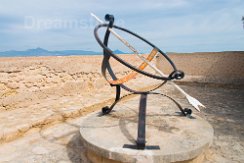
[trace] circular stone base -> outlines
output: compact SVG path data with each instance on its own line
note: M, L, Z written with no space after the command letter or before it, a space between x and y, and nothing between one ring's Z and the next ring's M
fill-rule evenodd
M174 110L175 108L172 103L170 107L167 108L167 112L161 107L157 106L160 105L148 99L146 122L146 148L142 150L133 149L124 147L124 145L134 145L137 138L138 104L138 98L134 98L134 103L133 101L122 104L117 104L115 110L109 114L104 116L99 112L90 114L82 118L80 131L82 140L88 152L88 157L93 162L148 162L146 163L155 162L176 162L180 161L189 162L200 162L203 152L208 148L212 141L213 137L213 130L210 124L198 116L194 115L191 118L182 116ZM154 148L155 146L160 148Z
M87 158L93 163L122 163L124 162L109 159L97 154L98 153L94 153L93 151L88 150L87 153ZM177 163L199 163L203 162L204 158L204 153L203 153L198 156L192 159L184 161L174 162ZM141 161L137 160L137 162L148 163L148 161L148 160L143 161L143 160ZM150 163L150 160L149 162Z

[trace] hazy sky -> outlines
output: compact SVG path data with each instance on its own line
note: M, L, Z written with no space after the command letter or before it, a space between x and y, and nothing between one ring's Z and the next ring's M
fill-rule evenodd
M140 0L136 1L128 0L103 0L105 1L93 0L0 0L0 51L11 50L23 50L31 48L41 47L50 50L76 49L102 51L96 42L93 35L93 30L96 23L90 16L90 11L103 18L106 13L110 13L114 15L116 19L116 23L133 31L148 39L159 47L164 51L186 52L207 51L217 51L244 50L244 32L242 18L244 15L244 0ZM117 45L119 49L124 50L120 45Z

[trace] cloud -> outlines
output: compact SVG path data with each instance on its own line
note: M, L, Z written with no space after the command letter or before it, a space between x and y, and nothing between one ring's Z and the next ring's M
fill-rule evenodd
M201 0L149 0L133 1L129 0L119 1L111 0L105 1L98 1L92 0L88 1L74 0L54 0L50 1L46 0L1 0L0 11L0 32L1 36L0 41L1 44L0 51L12 49L20 50L27 48L42 47L50 50L73 49L95 50L102 51L96 42L93 35L93 29L96 23L90 16L90 12L95 12L101 19L107 13L111 13L115 15L116 23L138 33L151 41L166 51L202 51L207 49L215 51L230 50L243 50L244 37L240 37L244 32L241 19L243 15L244 2L240 0L234 0L230 1L226 0L221 1ZM122 45L118 44L118 48L125 49ZM141 47L142 51L146 50Z

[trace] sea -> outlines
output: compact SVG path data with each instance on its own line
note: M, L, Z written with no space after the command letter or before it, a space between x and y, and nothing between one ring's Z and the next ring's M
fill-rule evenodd
M0 52L0 57L27 57L44 56L74 56L91 55L101 55L104 53L100 52L85 50L69 50L55 51L51 51L44 49L40 48L36 48L34 49L29 49L24 51L20 51L12 50L8 51ZM127 54L123 52L117 49L117 50L112 51L116 54Z

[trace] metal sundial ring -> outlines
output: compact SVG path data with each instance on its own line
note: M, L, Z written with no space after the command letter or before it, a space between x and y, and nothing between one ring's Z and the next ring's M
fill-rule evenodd
M157 47L153 44L135 33L128 30L124 28L114 25L114 19L113 15L106 15L104 20L108 21L108 24L103 23L102 21L93 14L91 15L96 18L101 24L100 24L95 27L94 34L96 39L99 44L103 49L103 54L104 56L102 64L102 74L107 81L112 86L116 86L116 97L114 103L109 107L107 106L102 109L103 114L108 114L113 108L120 100L120 92L122 88L134 94L140 94L141 96L139 108L138 134L135 147L130 145L125 145L125 147L140 149L144 149L146 144L145 135L146 108L147 96L149 94L159 94L169 98L171 100L176 104L181 112L183 116L189 115L192 113L191 109L183 109L177 101L170 97L166 95L154 92L152 90L146 91L140 91L134 90L124 85L128 81L135 78L138 73L139 73L148 77L160 80L162 81L162 84L155 88L156 89L163 85L168 81L182 79L184 76L184 72L178 70L172 60L163 52ZM137 67L136 67L125 61L118 56L114 54L108 46L109 37L111 33L116 36L116 37L136 54L143 62ZM146 43L152 47L152 50L149 55L145 58L140 55L135 48L134 48L124 39L112 30L115 29L128 33L133 36ZM150 63L157 54L161 55L168 61L171 66L173 70L168 76L164 74L159 70L151 63ZM109 62L110 57L112 57L119 62L125 66L133 71L127 75L120 78L117 78ZM101 28L106 28L106 32L103 41L98 37L98 30ZM145 71L144 70L148 65L157 72L159 73L159 76ZM107 70L112 79L108 79L106 75ZM187 96L187 95L180 87L179 89Z

